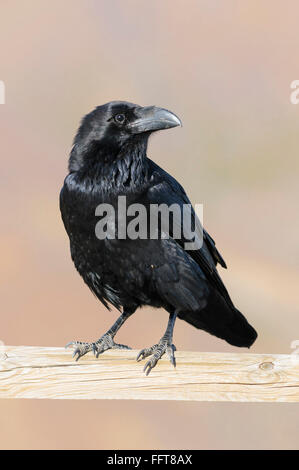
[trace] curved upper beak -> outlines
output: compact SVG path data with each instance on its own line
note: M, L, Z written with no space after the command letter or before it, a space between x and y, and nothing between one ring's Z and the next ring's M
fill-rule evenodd
M128 126L132 133L136 134L149 131L155 131L180 126L182 125L181 120L173 113L165 109L153 106L136 108L135 112L136 118Z

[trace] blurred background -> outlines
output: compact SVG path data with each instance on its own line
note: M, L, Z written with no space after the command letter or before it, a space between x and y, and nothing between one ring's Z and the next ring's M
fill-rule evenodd
M115 99L165 107L176 113L183 120L183 128L157 134L151 139L148 155L181 181L193 203L204 203L204 224L214 238L229 267L220 272L236 304L258 331L259 338L250 351L258 353L291 353L291 341L299 339L298 238L299 106L290 103L290 83L299 77L298 2L194 0L147 1L143 0L2 0L0 19L0 79L6 84L6 104L0 106L1 186L0 294L1 298L0 339L10 345L64 346L70 340L95 340L110 326L117 316L115 311L109 314L86 287L72 265L67 237L60 217L58 201L73 137L82 116L98 105ZM109 401L61 401L1 400L0 405L0 448L5 449L183 449L290 449L298 447L299 405L283 404L254 404ZM153 344L165 330L168 315L160 310L143 309L135 314L120 331L117 340L138 349ZM232 352L237 349L178 320L173 341L180 350ZM148 320L151 328L143 328Z

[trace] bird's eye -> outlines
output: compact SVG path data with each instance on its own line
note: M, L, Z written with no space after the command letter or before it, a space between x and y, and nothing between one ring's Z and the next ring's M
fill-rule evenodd
M121 124L122 123L125 121L125 115L123 114L117 114L114 118L114 119L116 122Z

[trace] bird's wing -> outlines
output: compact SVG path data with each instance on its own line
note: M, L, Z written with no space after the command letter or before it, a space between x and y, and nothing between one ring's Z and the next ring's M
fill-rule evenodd
M217 271L216 267L217 263L226 268L226 264L216 247L214 241L210 236L203 228L192 206L190 201L183 188L175 179L153 162L150 161L152 166L153 176L153 184L148 191L147 196L148 201L152 204L165 204L169 206L176 203L181 209L181 213L178 218L175 212L171 216L169 224L169 236L171 237L181 229L181 238L176 238L175 242L183 248L199 266L209 281L227 301L231 304L231 300L227 291ZM189 210L192 221L193 231L188 234L184 223L184 230L182 229L183 213L183 206L187 211ZM188 244L192 239L199 244L200 248L196 249L188 249Z
M226 263L216 247L215 241L202 226L200 221L197 216L191 203L183 187L178 182L178 181L169 174L155 163L151 161L152 170L157 177L157 180L164 184L165 189L166 191L166 187L170 187L171 193L175 193L175 202L190 205L190 208L192 216L196 221L196 225L199 237L203 236L204 244L203 248L205 253L209 258L211 255L214 261L214 265L220 264L223 268L227 268ZM159 188L152 188L154 191ZM159 189L162 189L161 185Z

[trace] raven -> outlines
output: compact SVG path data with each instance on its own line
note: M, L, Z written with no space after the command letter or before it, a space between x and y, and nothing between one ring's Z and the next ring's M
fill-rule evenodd
M242 314L235 307L216 269L217 263L226 269L226 264L216 247L214 241L202 227L182 186L170 175L147 157L147 146L149 137L153 132L182 125L180 119L170 111L154 106L142 106L122 101L114 101L97 107L84 117L75 137L69 160L69 171L60 194L60 208L64 225L69 237L71 256L76 268L93 293L109 310L112 305L119 310L121 315L107 332L93 343L75 341L67 344L72 347L77 360L91 350L97 356L108 349L131 349L114 341L116 333L137 308L146 305L165 309L170 315L165 333L157 344L141 350L137 357L137 361L150 357L143 368L147 376L165 352L175 367L175 347L172 342L174 325L177 317L200 329L225 340L230 344L241 347L250 347L258 335ZM172 212L166 236L160 218L155 237L140 237L112 236L108 234L103 238L96 236L96 208L104 204L116 209L120 196L125 196L130 205L139 204L149 212L150 206L163 204L169 207L175 203L181 210L188 206L194 229L194 238L202 242L191 249L187 243L191 238L191 230L184 231L180 239L173 236L177 226L183 227L182 219ZM115 225L119 228L120 220L116 220ZM129 223L127 218L125 222L126 229Z

